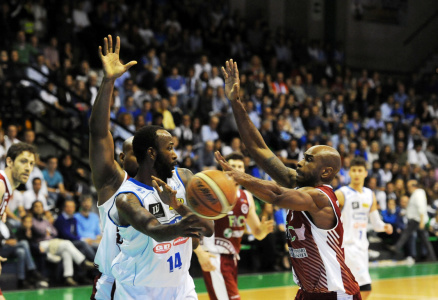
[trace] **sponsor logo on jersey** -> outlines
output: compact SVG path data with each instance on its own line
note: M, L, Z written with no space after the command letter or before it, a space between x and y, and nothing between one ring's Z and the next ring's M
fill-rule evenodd
M355 201L353 202L352 203L352 208L355 209L359 209L359 202Z
M228 239L231 238L232 234L232 229L230 228L226 228L223 233L223 236Z
M162 203L155 203L153 204L149 204L149 212L157 218L164 217L165 215L164 210L161 204Z
M241 206L241 210L243 214L247 214L249 210L249 208L247 204L242 204Z
M368 208L371 206L367 203L362 203L362 205L364 208Z
M185 244L188 240L190 238L186 237L180 237L178 238L173 241L173 245L175 246Z
M170 249L171 247L171 243L163 243L156 245L153 249L154 252L158 254L162 254L167 253Z
M297 249L289 248L289 251L291 258L304 258L308 257L308 256L307 252L305 248L301 248Z
M287 237L291 242L295 241L297 237L299 241L305 240L305 226L303 223L302 226L299 228L294 228L294 227L289 225L288 228L287 233ZM292 230L294 231L296 236L292 236Z

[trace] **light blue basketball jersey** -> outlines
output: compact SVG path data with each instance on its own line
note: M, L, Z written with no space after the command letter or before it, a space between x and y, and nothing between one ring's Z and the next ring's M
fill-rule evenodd
M162 242L157 242L152 238L138 231L131 226L120 226L118 212L114 201L113 205L108 214L110 219L119 229L119 233L122 239L120 246L121 252L113 261L112 266L112 273L116 280L125 285L156 287L173 287L185 284L189 271L190 263L192 252L192 242L191 238L178 238L173 240ZM129 193L136 195L142 207L154 215L161 224L172 224L180 221L181 217L177 212L167 205L162 202L156 190L152 187L131 178L123 184L119 190L118 194ZM185 188L175 168L172 177L168 179L167 184L173 189L177 191L176 197L181 202L186 204Z

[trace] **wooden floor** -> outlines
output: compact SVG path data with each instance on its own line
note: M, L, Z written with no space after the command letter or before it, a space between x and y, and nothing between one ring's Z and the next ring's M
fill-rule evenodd
M395 279L385 279L374 281L372 286L373 290L368 300L402 299L423 300L438 300L438 276L434 275L435 276L430 276ZM241 290L241 300L264 300L268 299L289 300L294 298L298 289L296 285L289 287L282 287L266 288L246 290ZM199 300L208 300L209 298L206 293L198 294Z
M370 268L370 273L373 281L372 286L373 290L368 300L402 299L423 300L438 300L438 263L428 263L430 264L402 265L398 265L374 267ZM239 287L242 300L290 300L294 299L297 291L297 287L293 282L291 272L283 272L279 273L243 275L239 277ZM91 292L91 286L84 286L76 288L60 288L26 291L12 291L4 292L6 300L48 300L66 300L89 299ZM195 278L196 290L198 294L199 300L209 300L202 278Z

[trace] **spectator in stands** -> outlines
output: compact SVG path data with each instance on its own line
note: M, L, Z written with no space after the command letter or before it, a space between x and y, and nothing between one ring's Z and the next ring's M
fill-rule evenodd
M194 66L194 77L198 79L200 78L201 73L206 72L207 72L207 75L210 76L212 68L211 64L209 63L208 58L206 55L202 55L200 58L199 63L196 63ZM197 35L199 30L199 35L201 32L200 28L195 31ZM196 47L194 50L192 46L192 53L196 49Z
M395 149L395 140L393 128L393 124L390 122L386 122L385 125L385 129L382 134L380 144L383 145L389 145L393 153Z
M50 71L47 65L45 60L44 55L40 54L37 55L36 63L28 67L26 72L28 77L31 81L32 85L38 90L48 82L48 77L50 73Z
M135 127L133 119L132 114L131 114L127 112L119 114L118 118L117 118L120 125L118 125L118 124L114 126L113 135L115 142L116 148L116 152L120 153L122 149L122 147L123 141L132 136L135 131Z
M224 87L224 80L220 76L219 72L219 68L215 66L213 66L211 70L211 75L209 79L208 84L209 86L213 87L214 91L218 91L216 90L220 87Z
M212 140L208 140L204 142L204 146L198 149L198 157L196 161L195 160L196 167L200 170L204 171L205 170L216 170L217 166L216 161L214 155L214 141Z
M210 117L209 125L203 125L201 130L202 140L203 142L212 141L213 141L219 138L219 136L217 130L219 123L219 118L215 116Z
M47 159L47 167L42 173L47 184L48 195L49 197L49 201L48 206L56 206L58 207L63 204L61 203L66 197L70 197L71 193L67 191L64 186L64 181L62 176L58 169L58 158L54 156L49 156Z
M392 163L388 161L384 163L384 168L379 170L379 172L381 180L381 187L386 186L386 184L392 181Z
M425 191L418 186L418 182L415 180L410 180L407 184L408 191L411 195L410 197L406 215L408 220L407 227L402 233L399 239L395 245L390 248L393 252L400 252L400 250L411 237L414 232L420 237L422 244L427 250L428 259L434 261L436 260L436 256L428 238L427 231L426 232L425 227L427 220L427 202L426 195Z
M79 237L96 251L101 239L101 231L99 221L99 216L95 213L91 211L92 205L93 203L91 195L82 195L80 203L79 212L74 213L74 217L77 222L77 232Z
M31 254L29 244L27 240L17 240L17 239L12 228L8 227L7 223L0 222L0 256L10 259L15 258L17 262L17 270L18 288L21 289L33 288L33 284L38 282L42 287L48 287L47 279L37 271L36 266Z
M56 220L54 224L60 238L65 239L71 241L76 248L83 253L88 260L93 260L97 249L95 249L88 244L85 240L82 240L78 233L77 224L77 220L74 215L75 214L76 206L75 202L71 200L65 200L63 210Z
M419 166L422 168L430 167L429 163L425 154L423 150L422 149L422 141L420 140L415 140L414 143L414 148L408 151L408 163L412 165Z
M172 113L169 110L169 100L165 98L161 99L160 108L158 112L162 114L163 116L163 127L167 130L171 131L172 130L176 128Z
M63 275L65 283L70 286L77 286L77 282L73 278L73 262L76 264L81 266L81 268L90 270L94 268L94 264L90 261L86 260L85 256L68 240L60 239L57 238L58 234L56 228L44 217L45 213L41 202L35 201L32 206L31 211L33 216L32 225L32 242L40 243L39 244L41 251L46 252L48 256L48 260L54 262L58 262L62 259L63 267Z
M37 54L37 50L32 47L31 44L26 42L26 36L24 31L18 31L17 34L17 39L13 46L13 50L17 51L17 52L19 59L19 63L27 65L28 64L32 61L32 57L36 55Z
M288 94L289 90L284 80L284 75L282 72L278 72L276 77L276 81L272 82L271 86L273 91L274 97L276 97L280 94ZM295 96L296 94L297 99L300 103L303 102L305 97L304 90L301 85L301 77L298 82L298 86L296 81L295 84L298 92L298 89L303 92L303 93L298 94L300 95L298 97L296 93L294 90Z
M172 95L176 95L178 98L178 102L182 108L184 100L187 90L185 79L183 76L179 75L178 67L174 66L171 71L171 75L166 78L166 86L169 94Z
M42 182L41 178L35 177L32 181L32 189L28 190L23 193L23 205L24 209L28 211L31 209L32 205L35 201L40 201L42 204L45 211L47 211L52 208L50 207L49 207L47 202L47 198L42 191Z
M60 66L60 60L58 48L58 41L56 37L52 37L51 36L49 45L44 48L44 56L48 67L52 72L57 70Z
M13 144L19 143L21 141L17 138L18 134L18 129L16 125L10 124L12 125L8 125L7 129L6 134L4 137L4 147L6 152L8 151L9 147Z
M405 142L401 140L400 140L396 142L395 157L395 162L399 165L405 165L408 160L408 153L405 148Z
M376 130L380 128L383 129L385 126L385 124L383 120L382 119L381 111L380 110L376 110L374 114L374 118L371 118L367 123L365 127L368 129L372 128Z

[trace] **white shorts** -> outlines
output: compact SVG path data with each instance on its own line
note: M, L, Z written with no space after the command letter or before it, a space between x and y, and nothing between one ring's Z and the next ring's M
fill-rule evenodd
M197 300L198 298L195 290L195 286L192 277L188 274L186 282L183 286L173 287L142 287L126 285L121 284L120 282L116 280L116 289L114 297L115 300L134 300L138 299L145 300L154 300L158 299L163 300Z
M96 290L95 299L98 300L111 300L111 294L113 287L114 282L114 278L103 274L101 276L96 283Z
M369 266L368 249L361 249L354 245L346 245L344 248L345 257L345 261L347 265L350 269L360 287L367 284L371 284L371 278L369 272Z

